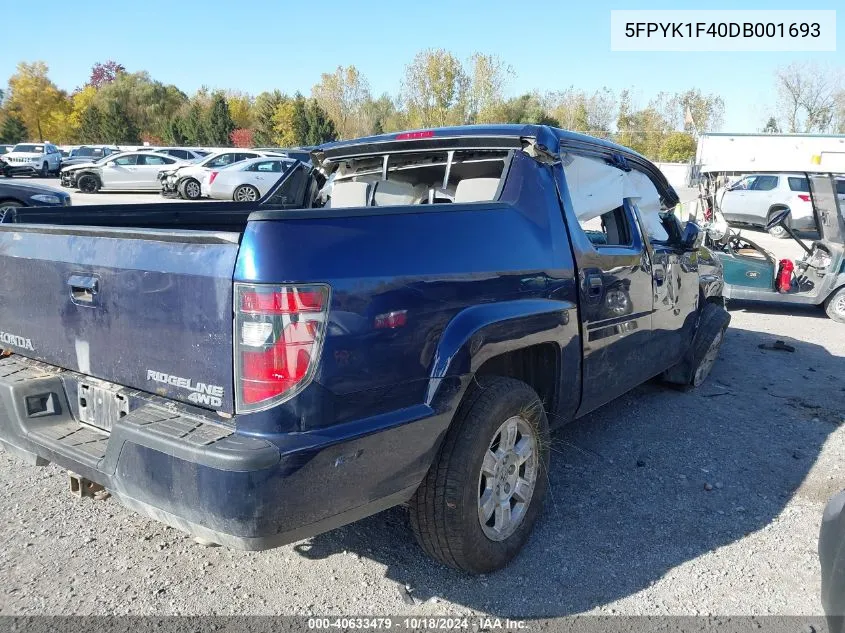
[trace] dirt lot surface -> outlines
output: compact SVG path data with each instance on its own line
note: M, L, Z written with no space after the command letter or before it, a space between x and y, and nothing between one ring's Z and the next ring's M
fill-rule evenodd
M252 553L201 547L179 532L128 511L113 501L76 500L69 495L66 473L54 466L31 468L0 451L0 614L493 614L520 618L586 613L617 614L819 614L819 568L816 552L818 529L825 501L845 485L845 361L845 327L827 320L820 310L795 309L791 311L731 304L733 320L719 360L707 384L687 394L650 382L556 434L546 510L523 553L505 571L474 579L429 561L414 542L401 507L339 530L273 551ZM778 340L794 347L794 352L767 350L758 346ZM783 256L793 246L761 236Z

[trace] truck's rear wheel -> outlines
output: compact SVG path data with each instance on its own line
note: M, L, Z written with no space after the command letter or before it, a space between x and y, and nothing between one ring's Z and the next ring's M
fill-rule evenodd
M726 330L730 321L730 315L723 306L709 302L704 304L697 331L691 347L683 359L675 366L664 372L663 377L665 381L679 385L686 388L698 387L705 381L717 359L724 336Z
M187 178L179 183L177 190L181 197L188 200L197 200L201 198L201 187L199 182L193 178Z
M542 508L548 486L549 432L545 411L537 394L526 383L510 378L488 376L480 377L462 402L433 464L410 504L411 526L420 545L431 556L449 566L472 573L487 573L501 568L508 564L524 545Z
M831 319L839 323L845 323L845 286L830 295L824 304L826 313Z

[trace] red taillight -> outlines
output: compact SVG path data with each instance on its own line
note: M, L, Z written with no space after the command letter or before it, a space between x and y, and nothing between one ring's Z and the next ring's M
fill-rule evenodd
M810 195L806 194L799 194L798 197L801 201L808 202L812 201Z
M417 139L430 138L434 136L434 131L429 130L427 131L421 131L400 133L395 136L395 140L410 140Z
M247 290L242 291L240 309L241 313L256 314L270 314L274 315L289 314L305 311L321 311L326 294L321 290L312 291L295 288L282 288L258 292Z
M217 176L219 172L215 171L212 171L209 176L209 185L213 183Z
M236 284L236 322L237 406L239 413L264 409L291 397L307 386L316 368L324 337L328 304L328 288L323 286L269 286Z

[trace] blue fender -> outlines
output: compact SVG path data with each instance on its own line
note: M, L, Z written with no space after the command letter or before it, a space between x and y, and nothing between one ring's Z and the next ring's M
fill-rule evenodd
M511 301L489 303L469 307L457 314L448 324L441 337L433 359L425 403L437 410L457 407L469 383L469 378L488 360L501 354L543 343L553 343L557 349L560 382L572 386L572 392L563 393L558 400L557 412L573 413L580 398L580 334L576 306L574 302L548 299L522 299Z

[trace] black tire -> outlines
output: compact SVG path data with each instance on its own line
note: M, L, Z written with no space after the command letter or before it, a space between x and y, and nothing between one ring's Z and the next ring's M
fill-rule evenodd
M93 174L82 174L77 180L77 188L84 193L97 193L101 186L99 179Z
M448 566L474 574L488 573L506 566L523 547L542 509L548 486L549 430L547 418L541 402L535 391L523 382L510 378L494 376L479 377L469 389L457 412L429 471L410 502L410 522L417 541L426 553ZM511 500L493 502L493 507L504 506L517 510L522 517L513 521L513 531L495 541L484 532L492 530L489 521L499 522L498 512L494 512L483 529L481 516L482 483L493 497L493 486L497 482L504 488L508 485L502 479L484 478L482 467L486 454L493 451L494 441L506 441L497 433L515 418L521 420L531 437L537 455L529 461L533 468L534 487L526 506L518 510L519 500L511 507ZM504 461L497 477L529 478L528 464ZM520 435L519 446L527 435Z
M178 184L177 191L180 197L187 200L197 200L201 198L201 185L195 178L186 178Z
M706 302L703 307L695 337L689 351L679 363L666 371L662 377L664 381L678 385L685 389L690 389L700 386L706 379L714 365L724 338L725 332L731 320L731 316L723 306L712 302Z
M832 320L838 323L845 323L845 287L841 287L827 298L824 305L826 313Z
M260 193L257 188L250 185L241 185L234 190L233 195L233 200L237 202L256 202L260 197Z
M42 178L47 178L49 175L49 168L48 163L44 162L42 165L39 176Z

